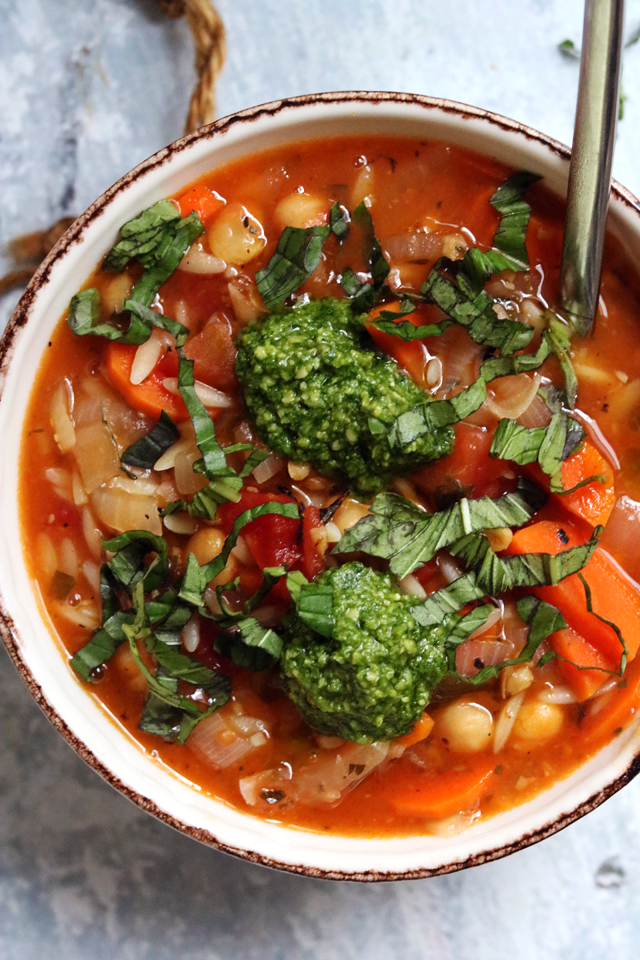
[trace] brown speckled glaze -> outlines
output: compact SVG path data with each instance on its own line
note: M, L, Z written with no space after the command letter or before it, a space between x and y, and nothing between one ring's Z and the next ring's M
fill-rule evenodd
M406 104L423 108L427 117L430 111L450 113L464 120L482 120L495 127L538 143L560 158L568 160L571 152L566 146L523 124L478 108L450 101L404 93L351 91L308 95L263 104L221 119L170 144L129 172L103 194L71 225L40 266L22 296L10 320L0 343L0 403L7 369L13 357L15 338L29 320L34 300L48 281L53 264L62 261L72 247L81 242L86 228L100 217L108 205L134 182L155 168L162 167L170 158L186 149L195 142L221 137L237 124L248 124L265 117L276 117L284 112L307 106L341 104L365 105ZM34 698L54 726L80 756L112 786L142 809L179 831L216 849L255 863L315 878L367 882L417 879L450 873L498 859L536 843L561 830L593 810L640 774L640 755L635 757L625 772L578 806L532 832L524 834L513 842L439 867L394 872L325 870L301 864L284 863L241 848L224 844L209 831L192 827L166 812L140 793L132 790L110 771L69 728L33 677L21 655L18 631L7 609L0 588L0 634L16 667ZM640 214L640 202L628 191L614 181L611 191L618 202Z

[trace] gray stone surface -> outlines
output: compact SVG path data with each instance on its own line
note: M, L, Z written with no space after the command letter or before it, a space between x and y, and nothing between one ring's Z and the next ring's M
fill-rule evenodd
M632 960L640 955L640 784L633 784L585 820L542 844L497 863L435 880L364 887L332 884L278 874L214 853L179 835L137 810L90 771L48 725L2 652L0 662L0 958L6 960L259 960L381 957L408 960L596 960L606 956ZM221 114L284 95L331 89L396 89L446 96L503 112L569 142L571 135L578 65L561 58L554 46L567 36L579 42L582 12L579 0L262 0L218 0L229 31L230 58L218 90ZM78 212L129 168L180 134L192 76L190 39L184 23L167 23L151 0L0 0L0 245L19 232L40 228L63 214ZM627 50L624 73L627 103L618 138L615 174L631 189L640 192L640 45ZM640 1L628 2L628 29L640 22ZM0 303L2 321L7 318L18 296L8 295Z

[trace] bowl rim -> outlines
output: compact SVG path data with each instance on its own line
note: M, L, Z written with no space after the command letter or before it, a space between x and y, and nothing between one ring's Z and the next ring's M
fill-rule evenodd
M357 91L338 91L297 96L265 103L233 113L171 143L129 171L99 197L77 218L39 266L15 308L0 341L0 401L18 335L27 322L37 297L47 283L54 264L83 239L85 230L119 194L125 191L136 181L195 143L216 138L238 124L246 124L265 117L277 117L284 112L304 107L343 105L407 105L452 114L461 119L485 121L491 126L539 143L566 162L572 153L567 146L531 127L488 110L450 100L408 93ZM31 694L52 724L81 758L112 786L139 807L180 832L209 846L242 859L288 872L317 878L366 882L424 878L446 874L498 859L538 842L559 831L593 810L640 774L640 747L624 772L593 793L577 806L514 840L470 856L435 866L397 871L330 869L278 860L255 851L226 843L209 831L185 822L123 782L67 724L35 678L21 653L19 631L7 607L0 586L0 634L11 658ZM636 215L640 214L640 201L614 179L611 196Z

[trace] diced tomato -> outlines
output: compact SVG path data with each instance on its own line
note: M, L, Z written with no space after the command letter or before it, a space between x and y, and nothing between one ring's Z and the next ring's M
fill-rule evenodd
M300 520L271 514L260 517L245 526L242 532L250 551L260 569L287 564L290 569L302 561L302 545L300 535ZM286 503L296 503L293 499L285 495L255 492L244 490L238 503L226 503L219 506L218 515L224 534L228 535L237 517L245 511L261 504L271 502Z
M235 373L235 363L237 352L234 342L231 321L223 314L217 314L212 317L198 334L189 338L184 348L185 356L194 360L194 375L196 379L222 391L234 389L237 385L237 379Z
M312 531L323 527L319 509L312 505L305 507L302 525L303 547L303 571L307 579L311 580L317 576L324 568L324 562L323 558L319 553L316 544L311 535Z
M505 461L489 458L489 451L493 437L493 431L462 422L455 426L456 440L452 454L418 470L410 477L420 489L434 496L444 496L461 492L473 499L486 495L497 496L509 489L509 483L503 475L509 468Z
M164 378L176 378L178 374L179 360L175 351L167 352L160 360L154 369L141 384L131 384L131 370L138 346L111 342L107 345L105 364L108 377L112 384L130 405L138 411L158 417L163 410L175 421L189 420L188 411L181 397L168 391L163 384Z

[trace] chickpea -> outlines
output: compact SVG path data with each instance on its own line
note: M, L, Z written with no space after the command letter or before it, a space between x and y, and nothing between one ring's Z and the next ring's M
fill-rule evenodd
M370 510L368 505L364 504L350 498L346 498L334 515L333 520L342 535L349 529L355 525L358 521L369 514Z
M191 536L187 548L187 552L194 554L200 565L208 563L220 554L225 540L224 535L221 530L214 527L204 526Z
M529 741L542 741L550 739L559 732L564 722L564 712L561 706L556 704L550 704L535 700L528 700L522 705L514 724L513 735L518 738Z
M290 226L300 228L305 228L316 225L320 225L326 222L330 205L328 199L317 195L295 192L281 199L275 210L275 217L281 227Z
M434 737L446 740L450 749L457 753L474 753L482 751L490 745L493 734L493 716L487 708L472 700L460 698L449 704L440 711L438 715L434 732Z
M227 205L214 222L208 233L209 246L213 254L229 264L244 265L257 256L264 248L266 244L266 239L261 223L246 208L238 203L232 203Z

